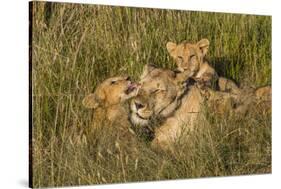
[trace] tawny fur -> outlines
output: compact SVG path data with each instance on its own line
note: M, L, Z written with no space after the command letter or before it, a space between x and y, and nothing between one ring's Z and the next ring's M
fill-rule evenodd
M92 129L97 130L103 129L105 127L113 127L107 130L110 131L115 131L114 136L117 136L118 141L117 142L118 144L122 143L131 145L133 147L129 150L135 150L136 138L130 127L130 123L128 119L129 111L128 100L136 95L138 90L138 85L130 81L128 77L114 77L107 79L97 86L95 92L88 95L83 99L82 103L86 108L90 108L94 110L93 114Z
M208 51L210 43L208 39L201 39L199 42L195 43L182 42L178 44L169 41L166 45L169 54L175 61L177 66L177 70L181 72L186 78L192 78L200 84L200 86L212 86L213 83L218 83L218 87L220 91L228 92L239 93L240 91L236 84L232 81L223 77L218 77L218 75L214 68L209 64L205 57Z
M253 90L246 90L236 93L217 91L210 88L202 89L196 85L181 89L184 91L174 91L181 88L173 87L176 82L171 82L180 78L171 74L167 74L167 70L159 68L145 68L143 73L145 73L141 80L150 82L143 82L140 92L131 102L131 119L134 124L142 123L144 126L149 124L150 119L155 116L159 116L165 120L159 127L155 129L155 137L151 144L153 148L168 151L172 151L174 145L183 134L191 132L198 123L203 124L208 124L206 121L203 109L206 106L213 108L215 114L223 114L229 112L235 116L242 116L254 106L266 101L270 110L271 104L271 86L264 87ZM163 114L159 112L159 108L163 110L169 109L169 114ZM135 102L142 104L142 108L136 109L135 106ZM139 114L138 118L132 120L132 115ZM162 89L162 93L154 93L160 89ZM147 114L142 114L145 112L150 112ZM171 104L175 104L175 106L171 106ZM152 70L156 71L153 74ZM182 94L179 96L176 94Z

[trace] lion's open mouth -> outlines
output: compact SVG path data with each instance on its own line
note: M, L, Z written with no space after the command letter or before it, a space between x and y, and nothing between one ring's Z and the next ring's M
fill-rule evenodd
M130 117L130 120L134 125L145 126L149 124L149 120L143 117L136 112L134 113L132 113Z
M141 119L146 120L147 120L147 119L143 117L138 113L136 113L136 116Z

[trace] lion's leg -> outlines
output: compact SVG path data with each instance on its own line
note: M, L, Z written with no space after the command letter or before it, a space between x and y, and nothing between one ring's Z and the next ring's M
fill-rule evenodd
M255 92L255 96L257 99L258 100L262 100L271 101L272 90L271 86L264 86L266 87L261 87L256 89Z
M219 77L218 81L218 85L219 91L228 92L235 94L239 94L241 93L241 89L231 80L223 77Z
M173 118L169 118L171 119L166 120L164 124L160 127L156 129L155 133L155 137L151 143L151 147L156 150L165 151L173 151L173 146L178 138L179 134L180 136L181 131L178 125L179 125L177 120Z

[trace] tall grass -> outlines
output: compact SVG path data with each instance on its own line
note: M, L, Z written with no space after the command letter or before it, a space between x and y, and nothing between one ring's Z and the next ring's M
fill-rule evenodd
M165 44L169 41L179 42L184 40L195 42L203 38L208 38L211 42L208 54L209 61L216 69L220 75L236 80L240 85L249 85L254 87L271 84L271 17L247 15L168 10L69 4L38 2L33 2L32 15L32 139L33 180L32 186L37 187L125 182L231 175L271 173L271 116L258 113L250 115L241 120L234 120L227 117L220 118L210 114L210 125L200 125L185 144L180 145L174 155L157 153L151 150L146 141L139 140L138 148L140 152L137 157L124 153L111 153L114 146L115 137L110 135L106 126L101 133L91 131L90 125L92 116L92 112L82 107L81 101L85 95L93 91L98 83L111 76L126 74L137 80L144 64L151 63L167 68L175 67L165 48Z

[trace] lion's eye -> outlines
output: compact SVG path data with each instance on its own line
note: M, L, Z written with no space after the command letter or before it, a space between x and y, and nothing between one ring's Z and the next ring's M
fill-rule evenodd
M196 57L195 54L189 56L189 61L195 61L196 60L195 57Z
M184 58L182 56L178 56L178 58L182 60Z
M161 91L159 90L161 89L157 89L152 92L154 93Z
M157 93L167 91L164 89L156 89L151 93Z
M112 80L114 81L111 81L111 85L116 84L116 81Z

